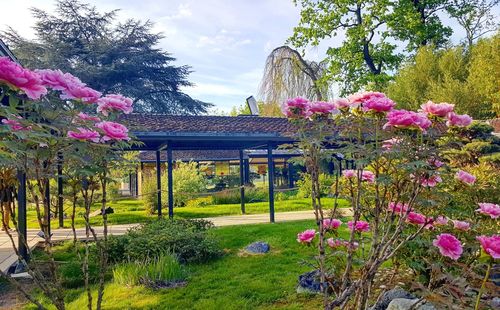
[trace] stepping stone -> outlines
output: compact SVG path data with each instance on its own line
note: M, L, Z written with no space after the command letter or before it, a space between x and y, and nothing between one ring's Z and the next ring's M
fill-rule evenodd
M245 249L246 252L254 254L263 254L268 253L270 249L270 245L268 243L261 241L257 241L247 246Z

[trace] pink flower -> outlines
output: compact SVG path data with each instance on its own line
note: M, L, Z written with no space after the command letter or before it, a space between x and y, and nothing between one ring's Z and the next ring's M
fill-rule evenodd
M344 98L339 98L334 100L334 105L335 105L337 109L348 109L350 106L350 101Z
M335 104L330 102L316 101L317 102L312 102L309 107L308 112L311 114L323 115L327 115L335 111L337 109L336 108Z
M283 102L281 109L283 114L289 118L306 118L310 116L309 107L311 103L306 99L299 97L297 97L292 99L288 99L284 104Z
M419 213L413 212L409 212L406 221L412 224L421 225L423 225L427 223L428 222L427 217Z
M133 102L130 98L125 97L119 94L109 94L104 97L100 98L97 102L98 105L97 112L101 112L103 115L108 116L108 112L115 111L121 111L127 114L131 113L133 110L132 106Z
M456 173L455 178L458 180L469 185L471 185L475 183L476 179L476 177L462 170L460 170Z
M310 244L313 240L314 239L316 234L316 230L314 229L308 229L310 230L305 230L305 231L298 234L297 235L297 240L299 243L303 243Z
M448 113L452 112L454 108L454 104L445 103L441 103L437 104L431 101L429 101L426 103L421 105L421 111L426 113L429 114L440 117L445 117L449 114Z
M337 229L342 223L340 220L336 219L324 219L323 222L323 227L327 230L333 229Z
M455 126L456 127L465 127L469 126L472 122L472 118L468 115L464 114L465 115L458 115L453 112L449 112L447 116L448 121L447 119L446 125L449 127Z
M417 113L412 111L402 110L393 110L388 113L387 118L388 122L382 127L385 129L393 127L397 128L410 129L418 129L424 132L433 124L427 117L424 113Z
M340 247L344 247L348 248L350 247L350 243L349 242L344 240L338 239L329 238L327 241L328 246L329 246L333 249ZM353 250L355 250L359 247L359 243L357 242L353 242L352 247Z
M443 162L437 159L433 158L428 160L429 165L433 165L434 167L439 168L443 166L444 164Z
M350 221L347 223L349 228L352 232L353 228L355 232L369 232L370 230L370 226L368 222L364 221L357 221L354 225L354 221Z
M493 219L498 219L496 218L500 217L500 205L491 203L479 203L477 204L481 207L478 209L476 209L476 212L479 212L483 214L488 215Z
M363 170L361 173L361 179L362 181L366 181L369 183L373 183L375 179L375 174L372 172L367 170ZM342 175L346 178L352 178L357 177L357 170L356 170L346 169L348 170L343 170Z
M97 143L100 141L100 136L98 132L96 131L91 130L79 127L80 128L76 128L80 131L78 132L72 131L68 131L67 136L70 138L82 141L91 141Z
M104 132L103 141L116 140L129 140L128 134L128 130L124 125L117 123L108 121L104 121L99 123L95 124L95 127L100 129Z
M97 122L101 121L99 117L93 116L91 116L83 112L81 112L77 115L79 119L86 121L93 121Z
M481 245L484 251L488 254L494 259L499 259L500 257L500 235L494 235L489 237L487 236L482 235L475 238L481 243Z
M2 122L4 124L8 126L9 126L12 131L27 131L32 130L32 127L30 126L23 126L19 121L10 119L3 119ZM23 119L20 117L18 117L18 119Z
M86 86L81 80L74 76L68 73L64 73L60 70L55 70L45 69L43 70L36 70L40 77L44 86L51 88L55 90L64 91L71 87L81 87Z
M444 233L437 236L435 240L433 241L433 245L439 248L441 255L448 257L454 260L458 260L461 255L463 251L462 246L460 242L456 237L451 234Z
M397 104L390 99L386 97L371 97L365 101L362 105L364 111L366 112L370 111L379 113L391 111L394 107Z
M427 178L423 178L421 181L421 185L425 187L435 187L437 184L442 182L442 178L439 175L435 174Z
M469 223L465 221L453 220L454 228L459 230L466 231L470 229L470 223Z
M46 94L47 94L47 90L42 84L42 82L38 74L29 70L24 68L18 64L12 61L6 57L0 57L0 83L2 82L11 88L15 90L19 89L23 91L29 98L35 100Z
M402 139L396 138L390 138L392 139L384 140L382 143L382 148L388 151L392 149L395 146L401 143L402 141Z
M447 225L448 223L448 218L444 216L439 216L435 219L434 224L435 225L437 226L442 225Z
M409 208L408 204L404 203L399 203L401 202L396 203L394 202L390 202L388 206L388 210L395 213L400 214L405 214L408 212Z
M386 98L385 94L384 94L380 92L375 92L370 91L366 92L361 92L350 95L348 98L349 101L351 106L356 106L362 104L367 101L370 100L377 98Z
M70 100L80 100L83 102L88 104L97 102L101 95L101 93L89 87L73 84L75 85L68 85L67 89L63 91L60 97L61 99Z

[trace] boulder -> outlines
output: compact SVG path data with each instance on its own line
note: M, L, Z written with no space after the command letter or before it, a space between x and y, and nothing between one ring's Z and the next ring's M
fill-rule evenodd
M381 296L376 304L369 309L372 310L386 310L388 306L391 302L392 300L400 298L407 299L413 299L416 297L405 290L399 287L396 287L386 292Z
M310 272L307 272L299 276L299 282L296 290L299 294L300 293L319 294L321 292L320 285L320 274L319 270L314 270Z
M261 241L257 241L247 246L245 249L246 252L254 254L261 254L268 253L270 249L270 245L268 243Z
M97 216L102 215L101 209L98 209L88 215L91 217L93 217ZM107 207L106 210L106 214L112 214L114 213L114 209L111 207Z
M394 298L389 304L387 308L387 310L407 310L411 309L420 310L436 310L436 308L431 304L427 302L423 301L419 303L419 299L412 299L398 298ZM417 303L419 304L415 307L412 306Z

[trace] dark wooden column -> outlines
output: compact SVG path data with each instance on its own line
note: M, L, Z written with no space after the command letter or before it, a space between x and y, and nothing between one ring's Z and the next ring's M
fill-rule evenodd
M156 171L157 191L157 209L158 217L161 217L162 215L161 186L161 153L160 151L156 151Z
M245 184L250 184L250 168L249 159L247 158L248 159L244 159L244 179Z
M45 181L45 188L44 199L46 203L47 208L45 211L46 222L47 224L46 231L44 231L44 234L48 234L48 237L51 233L51 213L50 204L51 200L50 199L50 180L47 176L47 178Z
M26 212L27 208L26 191L26 174L22 171L18 169L17 174L19 185L17 193L17 200L18 208L17 212L18 228L18 248L20 256L26 261L29 260L26 237L27 235L27 221Z
M245 190L244 169L243 154L243 150L239 150L239 154L240 182L240 192L241 210L242 214L245 214Z
M294 167L293 163L287 162L288 170L288 186L289 188L293 188L294 186Z
M269 142L267 150L268 168L268 175L269 197L269 202L270 218L270 222L274 223L275 221L274 199L274 164L272 152L273 148L271 144Z
M174 205L173 188L173 166L172 153L172 149L168 147L167 152L167 168L168 188L168 208L169 218L173 218L174 213L173 212Z
M134 197L136 197L137 199L138 193L138 182L139 184L138 175L138 170L136 166L136 168L134 178Z
M64 226L64 210L63 189L63 157L61 153L58 154L57 173L57 179L58 201L58 212L59 228L63 228Z

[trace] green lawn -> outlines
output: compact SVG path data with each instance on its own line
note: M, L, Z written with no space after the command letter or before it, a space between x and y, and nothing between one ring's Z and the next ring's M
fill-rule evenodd
M109 309L265 309L321 309L321 297L296 295L295 289L298 275L311 269L299 262L314 255L315 248L299 245L295 239L298 232L314 227L313 221L297 221L283 223L248 225L216 228L212 231L219 239L227 254L222 258L206 264L187 266L189 274L187 287L164 290L153 290L142 287L123 287L111 282L106 285L104 308ZM268 241L271 246L271 253L264 255L242 257L238 255L240 249L257 240ZM75 289L68 294L69 309L85 309L86 299L82 289ZM347 238L346 228L341 229L342 237Z
M128 199L115 202L108 204L114 209L115 213L108 215L108 220L111 225L116 224L141 223L156 218L147 214L141 200ZM181 218L193 218L210 217L241 214L240 204L227 204L225 205L213 205L202 207L183 207L174 209L174 216ZM279 201L275 201L275 211L279 212L308 210L312 209L309 197L304 199L298 199ZM246 213L250 214L269 213L269 207L268 202L259 202L255 203L246 203ZM35 210L28 210L28 228L38 228ZM76 227L84 227L83 213L83 209L78 209L76 219ZM98 216L91 219L92 225L102 225L102 218ZM323 198L323 203L327 206L333 206L334 198ZM348 207L346 200L340 200L340 207ZM58 221L54 218L51 222L52 227L58 227ZM70 227L70 221L68 218L65 222L65 227ZM70 208L66 208L66 213L70 213ZM163 210L164 214L167 214L168 210ZM100 208L96 204L95 209Z

